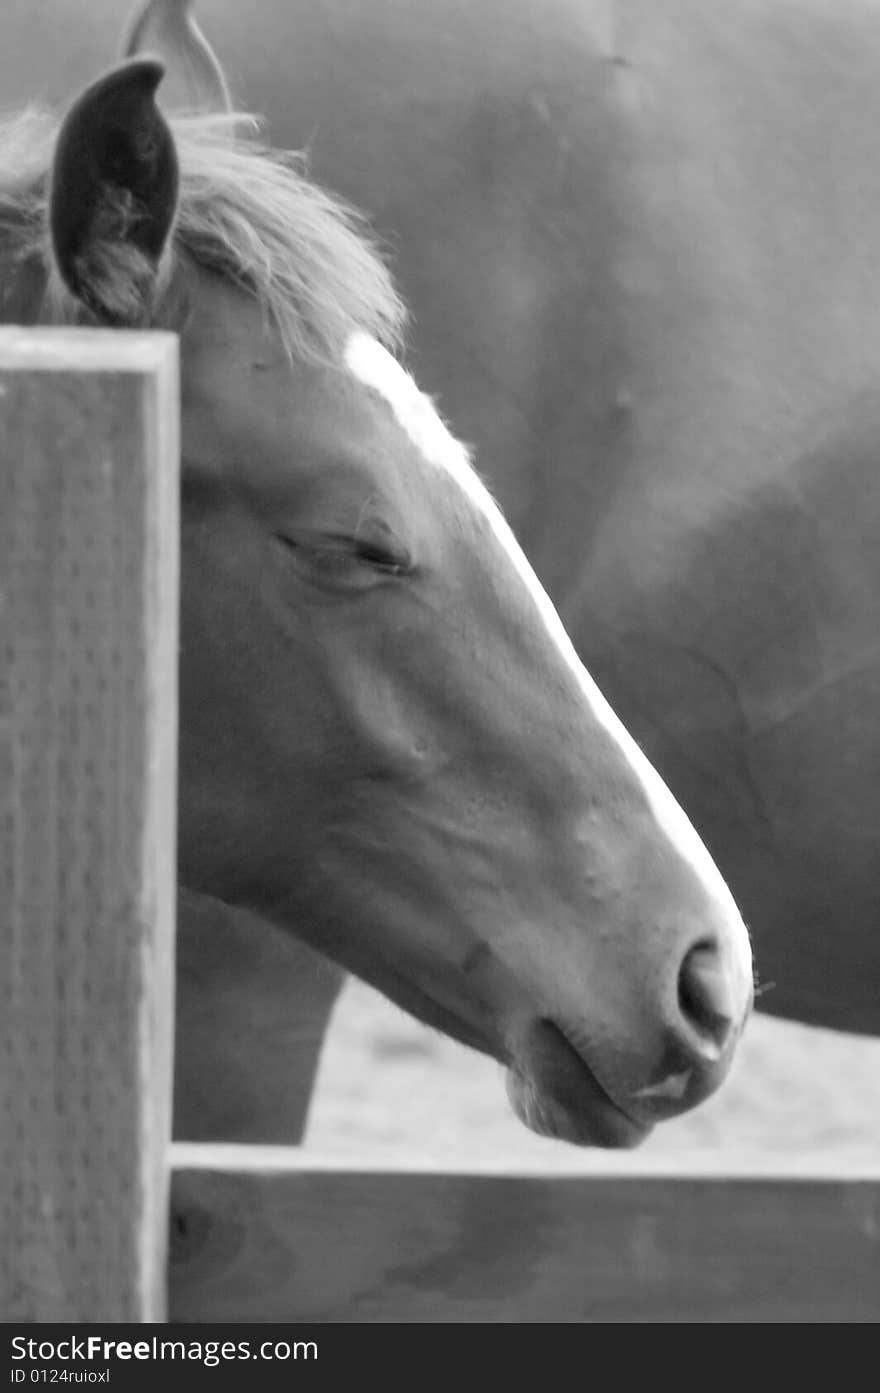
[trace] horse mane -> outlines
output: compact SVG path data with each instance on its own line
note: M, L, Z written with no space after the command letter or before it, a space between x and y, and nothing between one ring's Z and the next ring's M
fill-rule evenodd
M274 150L258 141L259 122L253 116L223 115L184 115L168 118L176 140L180 171L180 202L173 236L175 249L188 254L197 264L218 272L252 294L275 323L288 354L333 358L352 330L365 330L392 349L399 346L406 312L360 213L309 180L302 154ZM38 257L49 275L53 266L48 237L48 191L53 152L61 123L45 108L32 106L0 124L0 238L12 231L15 255L25 258Z

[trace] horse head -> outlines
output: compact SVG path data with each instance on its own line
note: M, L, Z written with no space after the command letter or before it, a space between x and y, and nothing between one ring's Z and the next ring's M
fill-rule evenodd
M366 979L418 1018L505 1063L515 1110L535 1130L585 1144L636 1144L656 1122L700 1102L724 1080L752 1001L749 936L724 881L681 808L604 700L468 454L399 361L400 305L387 274L352 214L302 177L290 159L238 138L231 115L166 120L154 102L163 67L156 59L134 56L90 87L46 138L47 170L0 199L0 234L16 226L18 272L33 292L27 313L9 260L4 278L6 300L32 321L170 327L180 333L183 444L179 872L182 885L254 910Z

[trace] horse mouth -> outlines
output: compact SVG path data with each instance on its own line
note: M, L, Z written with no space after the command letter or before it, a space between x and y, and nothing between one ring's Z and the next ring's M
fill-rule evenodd
M652 1130L653 1123L631 1117L608 1094L584 1058L559 1026L547 1018L533 1018L525 1029L505 1042L436 1000L395 970L383 965L383 973L372 977L375 986L416 1018L465 1045L504 1063L509 1101L519 1120L536 1134L577 1145L630 1150L643 1142Z
M513 1109L524 1124L540 1135L584 1146L625 1149L641 1145L652 1129L651 1124L631 1118L606 1092L587 1063L558 1026L545 1018L532 1023L508 1067L507 1090Z

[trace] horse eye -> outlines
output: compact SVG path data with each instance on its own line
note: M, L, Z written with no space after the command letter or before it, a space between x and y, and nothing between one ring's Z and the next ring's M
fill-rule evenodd
M411 556L392 534L384 535L380 537L353 536L342 534L303 534L296 536L277 534L277 538L299 572L307 578L343 585L356 585L359 573L363 582L371 571L388 576L401 576L412 569Z
M354 554L358 560L372 567L392 575L401 575L410 568L410 558L402 548L396 548L388 544L360 538L354 538Z

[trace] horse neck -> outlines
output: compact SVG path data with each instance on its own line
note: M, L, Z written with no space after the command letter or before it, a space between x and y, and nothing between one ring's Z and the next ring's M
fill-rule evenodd
M178 899L177 945L175 1135L178 1140L228 1140L293 1145L302 1140L327 1026L344 978L343 971L276 926L207 895L181 888Z

